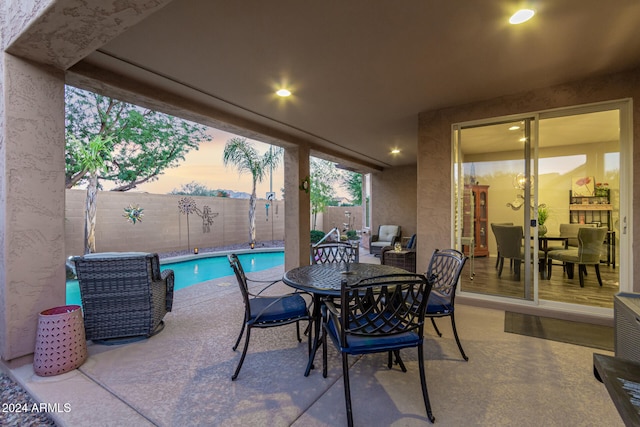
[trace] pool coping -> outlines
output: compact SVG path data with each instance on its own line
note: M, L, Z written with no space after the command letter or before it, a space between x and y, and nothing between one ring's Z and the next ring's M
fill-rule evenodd
M236 249L217 251L207 252L195 254L182 255L160 259L160 265L194 260L195 259L200 259L220 256L224 256L235 253L236 254L259 253L284 252L284 247L268 247L270 248Z

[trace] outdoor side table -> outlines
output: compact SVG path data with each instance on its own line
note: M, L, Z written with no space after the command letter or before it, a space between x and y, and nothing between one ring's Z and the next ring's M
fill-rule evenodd
M399 251L391 250L387 250L384 254L384 260L383 264L404 269L405 270L415 273L416 271L416 252L412 250L403 250Z
M81 307L77 305L67 305L44 310L39 315L36 342L33 365L35 373L40 376L50 376L62 374L77 368L83 364L88 357L83 319Z

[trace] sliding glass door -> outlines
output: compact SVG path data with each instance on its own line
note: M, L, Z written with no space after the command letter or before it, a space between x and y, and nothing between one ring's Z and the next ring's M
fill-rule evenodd
M630 151L630 124L627 119L628 103L621 102L554 111L500 120L456 124L453 129L454 157L454 245L470 257L461 279L460 292L485 298L507 298L532 303L542 300L560 304L578 304L595 310L612 307L613 295L626 289L620 287L621 276L629 276L630 261L628 220L632 204L625 202L624 194L630 194L630 164L621 153ZM553 250L579 251L578 229L597 227L606 229L606 237L602 243L599 263L574 266L575 274L571 274L571 263L551 259L546 255ZM583 287L578 279L582 268Z
M534 117L522 117L514 120L459 126L455 129L456 154L458 159L456 171L457 245L470 257L468 270L461 283L461 291L520 299L533 300L535 294L533 290L538 273L537 240L533 240L536 230L529 225L538 216L533 214L535 209L534 148L532 141L536 121Z

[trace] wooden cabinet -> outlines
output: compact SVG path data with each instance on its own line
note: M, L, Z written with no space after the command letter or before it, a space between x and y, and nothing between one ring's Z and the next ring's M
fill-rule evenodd
M489 256L488 241L488 228L489 224L488 219L488 185L468 185L464 187L463 202L463 226L462 235L465 239L464 240L473 244L473 250L471 251L469 245L464 245L464 252L466 255L481 256Z

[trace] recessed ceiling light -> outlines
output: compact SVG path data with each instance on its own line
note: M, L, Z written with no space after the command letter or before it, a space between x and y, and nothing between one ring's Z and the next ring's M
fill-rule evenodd
M535 12L534 10L530 9L522 9L518 11L509 19L509 23L515 25L523 23L529 20L534 16Z
M276 94L281 97L287 97L291 95L291 93L289 90L285 89L281 89L277 91Z
M391 154L398 154L400 153L400 149L396 148L395 148L391 150Z

